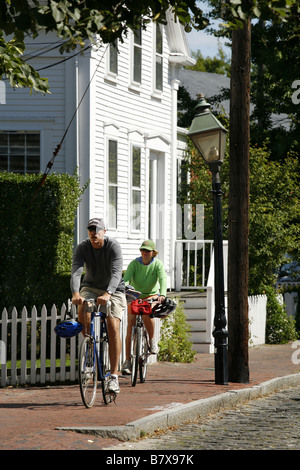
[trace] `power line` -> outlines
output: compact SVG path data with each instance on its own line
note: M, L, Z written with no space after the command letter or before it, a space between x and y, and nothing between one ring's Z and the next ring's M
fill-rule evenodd
M41 188L44 185L46 178L50 171L54 163L54 161L62 145L65 138L74 119L83 100L90 86L92 81L96 74L101 63L108 46L107 44L106 46L101 57L100 58L98 63L92 76L89 81L87 86L74 112L60 142L57 146L50 161L49 161L47 165L40 184Z
M36 57L40 57L46 54L51 51L56 49L67 43L67 41L60 41L62 40L55 42L53 46L53 43L46 43L46 45L35 50L27 53L22 56L23 59L26 59L26 61L30 60ZM41 51L44 51L42 54Z
M40 182L27 208L24 212L20 221L17 228L20 228L24 219L30 208L34 202L38 194L44 185L47 177L61 148L62 145L71 125L87 92L94 78L103 59L105 53L107 49L108 45L107 44L99 60L95 70L87 85L85 90L71 118L59 143L56 147L50 160L47 165ZM77 55L75 53L73 57ZM91 47L93 46L88 46Z

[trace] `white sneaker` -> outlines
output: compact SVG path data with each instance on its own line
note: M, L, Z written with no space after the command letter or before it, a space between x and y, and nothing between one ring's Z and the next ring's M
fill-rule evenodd
M154 338L150 339L150 353L153 354L157 354L158 352L158 347L156 341L156 340L157 339Z
M107 386L108 391L113 392L117 394L120 392L120 389L118 381L118 377L116 376L110 376Z
M122 367L122 374L127 375L131 375L132 371L131 373L132 368L131 361L129 360L125 360Z

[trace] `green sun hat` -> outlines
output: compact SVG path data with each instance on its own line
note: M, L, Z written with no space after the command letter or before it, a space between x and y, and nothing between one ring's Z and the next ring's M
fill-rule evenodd
M156 246L154 241L150 240L145 240L142 244L140 248L140 250L145 249L149 251L154 251L152 250L156 251Z

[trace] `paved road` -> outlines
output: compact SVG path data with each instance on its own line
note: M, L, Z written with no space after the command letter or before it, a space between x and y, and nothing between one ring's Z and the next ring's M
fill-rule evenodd
M159 434L151 438L123 444L109 449L130 450L194 450L300 450L300 386L276 393L266 397L253 400L234 409L219 412L213 415L179 427L164 434Z

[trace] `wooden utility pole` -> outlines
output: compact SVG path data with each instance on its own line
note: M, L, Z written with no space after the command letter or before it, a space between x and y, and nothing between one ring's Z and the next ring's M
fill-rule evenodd
M228 233L228 360L228 376L230 382L249 383L248 348L248 273L249 269L248 254L249 226L249 150L250 132L249 128L250 110L250 64L251 42L251 19L244 22L243 28L232 31L231 93L230 104L230 173Z

